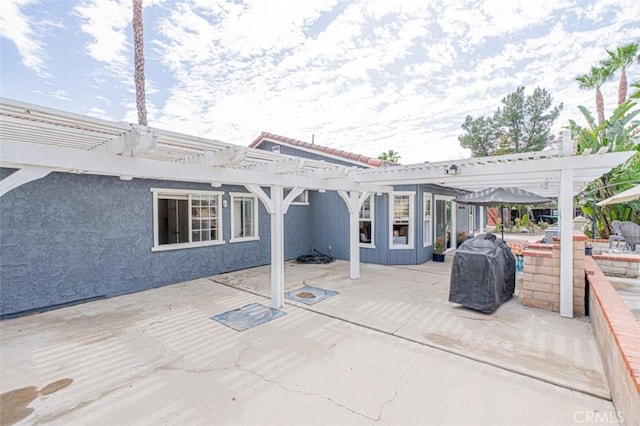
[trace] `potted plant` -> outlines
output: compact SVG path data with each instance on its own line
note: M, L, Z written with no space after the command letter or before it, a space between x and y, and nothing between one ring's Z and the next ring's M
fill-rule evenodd
M468 233L464 231L462 231L458 233L457 238L457 245L460 246L463 242L469 238Z
M588 256L592 256L593 248L592 243L588 241L587 241L585 245L585 255Z
M437 239L434 245L433 249L432 258L434 262L444 262L445 260L444 247L444 241L441 239Z

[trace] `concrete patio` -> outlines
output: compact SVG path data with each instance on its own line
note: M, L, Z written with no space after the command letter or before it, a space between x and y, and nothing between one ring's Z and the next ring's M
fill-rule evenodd
M447 424L575 424L596 412L616 415L588 319L563 319L556 313L523 307L517 296L489 316L447 303L451 254L444 265L430 262L420 266L396 267L362 264L360 281L348 280L348 262L319 265L285 264L286 292L306 284L337 291L338 295L312 306L286 300L286 316L240 333L211 320L210 316L254 302L269 304L269 266L250 269L1 322L1 424Z

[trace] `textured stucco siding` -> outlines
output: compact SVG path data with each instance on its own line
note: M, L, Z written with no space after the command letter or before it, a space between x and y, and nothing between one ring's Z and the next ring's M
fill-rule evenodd
M212 190L210 185L136 179L124 182L115 177L53 173L45 178L26 184L0 197L0 314L4 315L97 297L118 295L244 268L270 263L270 217L259 201L259 241L230 243L230 207L222 208L224 245L153 252L153 205L151 187ZM290 259L310 251L309 206L292 206L285 217L285 258ZM215 190L224 191L224 197L229 202L229 192L248 192L243 187L224 186ZM10 171L3 169L2 176L6 176Z

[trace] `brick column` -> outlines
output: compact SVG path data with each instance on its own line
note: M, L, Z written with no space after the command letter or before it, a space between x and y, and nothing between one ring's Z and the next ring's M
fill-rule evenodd
M555 238L553 244L531 244L528 249L524 251L523 300L523 306L540 308L559 312L560 304L560 243ZM579 231L575 231L573 237L573 309L576 316L585 316L585 245L587 237Z

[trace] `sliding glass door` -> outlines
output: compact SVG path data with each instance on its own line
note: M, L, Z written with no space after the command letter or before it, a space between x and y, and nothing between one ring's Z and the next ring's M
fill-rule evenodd
M441 243L446 252L455 248L455 233L453 215L454 210L453 207L454 202L453 202L451 197L435 196L435 235L436 241Z

